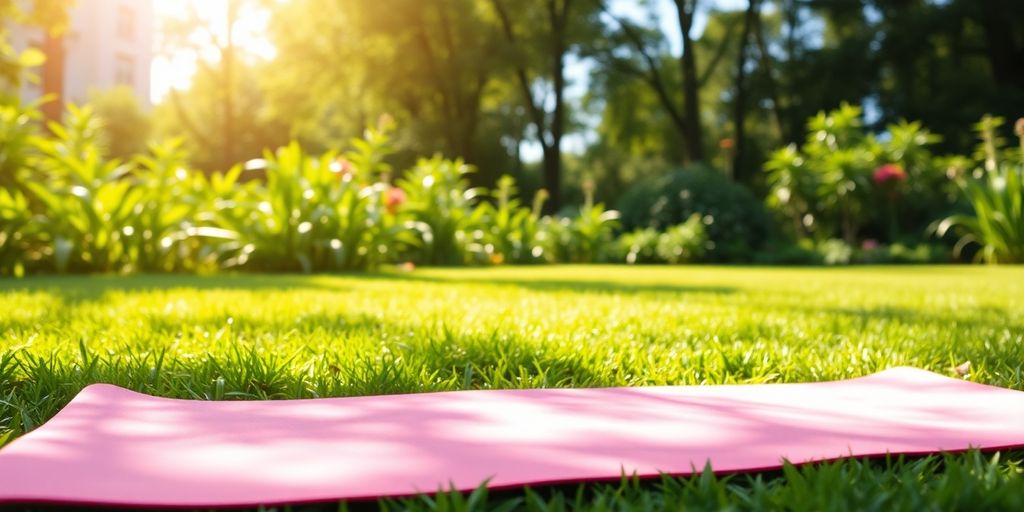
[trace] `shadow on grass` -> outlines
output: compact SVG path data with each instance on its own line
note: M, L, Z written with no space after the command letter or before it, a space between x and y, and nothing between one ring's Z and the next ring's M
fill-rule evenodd
M433 275L411 273L407 274L386 273L361 276L367 279L382 280L394 280L400 282L415 282L450 285L461 285L508 286L543 292L606 293L645 293L678 294L694 293L709 294L728 294L737 292L735 288L724 286L699 286L644 282L632 283L627 281L582 279L561 278L551 279L547 274L525 279L519 279L512 277L495 277L477 274L464 278L452 278Z
M0 292L48 292L59 296L67 303L100 300L107 292L142 292L158 290L215 290L292 291L301 290L346 291L358 288L360 282L389 282L411 284L509 286L542 292L682 294L686 293L719 294L735 293L735 288L723 286L695 286L645 282L635 283L613 280L575 279L568 276L551 280L546 274L524 279L473 274L464 278L412 273L373 273L317 274L311 275L283 274L243 274L200 276L168 274L121 276L96 275L56 276L37 276L19 280L0 280Z
M1009 329L1024 329L1024 323L1011 321L1012 316L1007 309L989 306L965 308L956 312L946 311L929 311L891 306L880 307L841 307L807 308L808 313L815 311L838 317L858 318L864 323L879 321L892 321L907 324L945 324L951 328L968 327L972 328Z

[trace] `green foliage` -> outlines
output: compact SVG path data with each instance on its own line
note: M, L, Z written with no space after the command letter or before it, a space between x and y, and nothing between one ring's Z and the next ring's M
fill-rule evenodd
M587 203L574 217L540 217L546 193L538 193L531 209L521 204L512 178L504 178L489 202L482 189L469 187L470 167L460 160L422 159L394 185L388 156L394 152L391 121L385 118L341 156L332 151L315 157L294 143L223 173L204 174L190 169L180 140L151 147L148 153L125 161L108 158L101 146L104 126L91 109L70 106L66 123L49 125L54 136L40 136L30 127L38 115L33 108L14 106L5 110L1 128L13 134L3 147L12 182L1 189L0 206L4 222L0 239L0 271L5 274L31 272L209 272L227 268L261 271L309 272L378 270L384 264L412 261L420 264L441 265L604 261L609 255L617 213Z
M67 28L67 11L75 0L0 0L0 33L0 97L4 93L7 85L20 86L25 79L26 70L40 66L46 61L46 55L38 48L32 47L17 49L8 40L11 29L18 25L36 28L50 34L59 35Z
M648 227L660 230L685 222L695 213L705 218L708 238L712 245L706 255L709 261L750 261L755 253L763 247L773 229L771 220L763 205L747 188L734 182L720 172L702 167L690 167L651 179L640 181L628 189L619 204L624 227L629 230Z
M613 233L619 226L619 212L612 210L606 210L602 204L593 205L588 201L580 210L579 216L572 220L570 231L569 244L562 247L568 250L568 257L560 261L586 263L604 261L609 251Z
M316 158L306 154L295 142L275 152L265 154L266 183L252 186L234 207L221 209L219 217L243 247L236 263L250 269L309 272L331 270L376 269L385 262L395 260L391 253L412 240L411 235L388 203L391 186L384 182L366 182L379 176L379 169L373 165L375 145L361 144L351 156L360 162L359 166L340 160L331 152Z
M546 195L544 191L538 193L532 208L525 208L516 197L517 191L514 178L505 174L498 181L498 187L492 194L496 203L484 202L481 206L485 211L484 215L487 220L485 231L486 247L492 247L492 263L526 264L544 262L545 249L542 243L542 230L541 209Z
M33 252L35 232L27 199L19 190L11 190L0 188L0 276L23 275L25 271L26 259L33 258L38 258L42 255Z
M108 272L117 270L125 251L121 238L124 228L130 226L134 205L127 198L131 183L126 178L130 169L116 160L105 160L97 144L97 139L100 126L88 107L81 109L71 106L68 112L68 121L64 126L52 122L49 127L54 134L53 139L40 139L38 143L40 155L34 165L38 175L23 184L43 206L41 229L46 233L47 253L52 255L52 266L57 272L80 271Z
M999 118L985 117L976 127L982 138L981 151L985 161L984 168L976 171L978 178L960 178L960 184L973 209L973 215L954 215L937 224L936 229L940 237L956 227L964 234L957 243L956 253L969 244L976 244L981 247L975 258L990 263L1024 263L1024 123L1019 123L1018 135L1021 146L1017 162L1008 162L998 156L999 150L1004 147L994 134L1004 120Z
M34 140L38 133L38 126L41 116L36 104L24 105L17 101L7 102L0 101L0 187L13 187L25 177L20 175L27 170L30 157L35 150Z
M89 103L102 125L101 134L102 144L107 156L124 160L130 159L134 155L145 152L152 133L152 121L150 116L144 111L134 90L126 86L118 86L107 90L90 91Z
M473 254L493 253L493 245L488 252L483 229L483 219L488 210L477 205L477 197L483 192L479 189L470 188L467 176L473 169L460 160L452 161L436 156L430 159L421 159L398 183L408 201L402 209L411 214L422 237L422 246L417 258L419 262L432 265L457 265L471 262Z
M893 242L900 240L908 225L915 231L924 232L918 227L936 217L950 203L943 192L944 178L927 147L939 140L918 123L901 122L888 127L888 137L883 140L867 132L861 122L861 108L845 104L837 110L820 113L808 121L806 142L798 149L794 144L777 150L765 165L769 187L768 205L785 219L795 235L821 241L838 237L853 246L867 234Z
M656 230L652 228L644 228L625 233L621 235L618 241L624 261L629 264L641 264L658 262L658 249L660 233Z
M538 237L544 247L544 251L553 262L580 263L590 263L606 261L612 257L615 246L613 242L613 233L619 226L619 213L614 210L606 210L602 204L593 205L588 203L578 209L575 216L570 217L554 216L545 217L542 221L541 232Z
M639 229L622 235L619 240L620 253L624 254L624 261L629 264L648 263L664 263L677 264L697 261L704 256L710 244L707 238L706 227L700 214L693 214L686 222L671 227L662 234L651 228Z
M187 158L178 141L152 146L148 154L136 156L133 172L123 179L132 186L123 200L132 207L129 223L121 228L121 238L125 247L125 259L122 270L147 272L208 271L216 268L222 255L210 242L231 237L212 223L217 204L205 201L195 190L204 188L205 180L200 174L187 170L186 163Z
M670 228L660 236L655 250L660 258L670 264L687 263L695 261L704 255L708 244L704 220L700 214L694 214L686 222Z

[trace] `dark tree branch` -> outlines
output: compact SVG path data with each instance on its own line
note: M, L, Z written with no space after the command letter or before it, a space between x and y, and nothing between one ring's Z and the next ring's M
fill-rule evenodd
M616 16L609 11L604 3L600 1L599 9L616 22L627 39L641 57L646 67L644 72L631 67L637 75L641 75L646 82L650 85L675 126L682 133L685 128L685 121L680 110L672 99L662 78L660 66L645 44L642 37L628 21Z
M721 42L717 47L715 52L704 71L698 80L699 87L703 87L714 73L728 48L728 44L732 38L736 27L740 23L735 19L730 21L726 27L726 32Z
M525 67L520 63L516 64L516 76L529 114L538 131L538 139L546 149L548 145L545 136L546 117L541 109L536 103ZM509 14L502 0L490 0L497 13L502 25L503 32L508 43L514 46L517 42Z

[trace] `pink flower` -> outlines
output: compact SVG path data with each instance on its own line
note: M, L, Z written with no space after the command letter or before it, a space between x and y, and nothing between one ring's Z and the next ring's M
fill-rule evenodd
M350 161L343 157L339 157L330 164L329 168L331 172L338 174L340 179L344 179L352 175L354 171L354 166Z
M874 239L867 239L862 242L862 250L869 251L877 249L881 246L878 241Z
M879 185L889 182L895 182L904 181L907 177L906 173L901 165L889 163L882 166L875 170L873 174L873 181Z
M407 198L406 193L400 188L391 186L385 194L385 204L388 212L392 214L396 213L398 206L406 202Z

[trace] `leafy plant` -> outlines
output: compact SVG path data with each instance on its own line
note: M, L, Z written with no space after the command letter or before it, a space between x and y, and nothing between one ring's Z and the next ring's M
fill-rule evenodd
M116 160L105 160L96 142L99 124L89 108L78 108L72 105L68 109L68 122L64 125L50 123L49 127L55 137L37 140L40 155L35 158L33 167L41 179L29 179L24 185L42 205L40 229L45 235L44 240L52 257L53 268L58 272L79 271L108 272L118 270L125 252L122 236L123 229L131 226L131 216L136 206L134 197L128 194L132 184L125 178L131 169Z
M606 209L603 204L594 203L594 187L591 181L584 186L585 200L574 217L546 217L542 223L543 231L538 238L545 244L550 255L554 256L555 261L571 263L591 263L604 261L613 255L615 247L613 233L619 226L620 215L618 211Z
M516 197L517 191L515 181L511 176L505 175L498 180L498 188L492 193L497 204L485 203L481 205L486 223L485 238L490 249L491 261L495 263L513 263L520 264L544 262L545 250L538 237L541 227L541 218L540 211L546 196L546 191L540 190L531 208L524 207Z
M32 154L37 150L35 142L38 135L37 127L42 117L35 103L24 105L17 101L9 103L0 101L0 188L13 188L20 187L19 183L25 178L23 174L27 171Z
M684 223L672 227L660 235L657 242L656 251L659 258L670 264L688 263L697 260L705 254L708 244L707 235L703 218L698 214L694 214Z
M938 235L943 236L952 229L958 229L962 234L955 248L957 255L968 245L975 244L981 246L975 258L990 263L1024 263L1024 122L1017 122L1016 132L1021 142L1020 162L1012 163L999 158L998 151L1001 147L995 134L1004 119L987 116L975 126L981 137L981 149L986 158L984 168L976 171L979 177L961 178L960 185L973 210L973 215L955 215L942 220L935 228Z
M478 202L483 190L470 187L466 177L473 169L460 160L447 160L437 156L429 159L421 159L398 184L404 196L402 210L410 215L421 237L422 244L416 253L418 262L431 265L458 265L474 261L481 262L489 261L494 252L493 245L488 252L484 221L489 209Z
M37 251L35 240L35 228L27 199L20 191L0 188L0 275L15 275L19 276L24 274L27 260L41 258L42 254Z
M943 187L943 179L936 161L927 148L939 139L916 122L901 122L887 126L887 135L883 140L866 131L861 120L862 109L844 103L838 110L819 113L808 121L808 134L803 146L790 145L775 151L765 165L770 192L766 203L787 220L793 234L799 237L810 237L819 242L838 237L851 246L868 233L893 242L901 238L906 226L919 229L937 214L937 209L947 208L951 200Z
M657 252L660 233L656 230L652 228L645 228L636 230L622 235L619 239L619 246L625 262L629 264L633 264L654 263L659 261Z
M333 152L317 157L308 156L295 142L275 152L265 154L266 184L249 189L234 208L222 209L220 216L224 225L234 233L242 247L236 264L256 269L310 272L328 270L375 269L389 259L400 243L412 240L388 202L389 185L381 182L366 185L363 179L372 175L374 170L341 163ZM372 161L372 155L362 155L363 151L374 151L372 146L366 145L357 150L365 165Z

